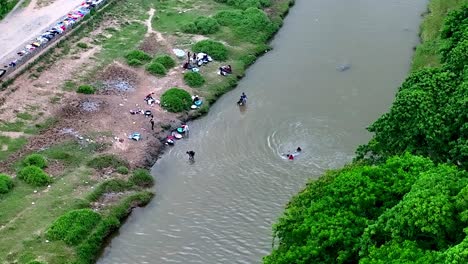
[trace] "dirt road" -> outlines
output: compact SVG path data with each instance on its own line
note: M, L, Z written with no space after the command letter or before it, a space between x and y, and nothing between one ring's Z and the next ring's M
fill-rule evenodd
M47 6L40 8L37 7L37 0L32 0L28 7L17 9L0 22L0 32L2 32L0 36L0 62L4 62L14 52L24 45L27 41L36 36L46 29L48 29L50 25L65 15L74 8L78 6L84 0L57 0L53 3Z

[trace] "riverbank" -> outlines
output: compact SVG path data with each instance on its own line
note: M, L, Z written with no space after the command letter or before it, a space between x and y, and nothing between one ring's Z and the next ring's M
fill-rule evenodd
M257 3L239 1L240 6L231 6L215 1L193 1L188 2L117 1L105 14L93 20L47 54L0 93L1 97L0 125L1 171L13 177L14 186L1 195L0 235L6 238L0 244L0 260L5 262L28 263L35 260L45 263L89 263L94 260L104 238L119 226L134 206L145 205L152 196L149 182L140 180L148 176L138 168L149 168L164 149L164 138L182 122L204 115L217 98L234 87L257 57L270 49L267 42L280 27L282 19L294 1L272 1L271 5L261 6L264 11L246 6ZM143 98L152 91L158 100L164 92L176 86L201 97L204 105L197 110L172 113L157 105L147 105ZM180 67L185 58L178 58L171 52L175 48L193 52L199 42L212 44L224 51L224 56L206 46L199 47L215 60L200 68L204 84L194 85L184 79L185 71ZM46 159L48 164L42 168L49 177L46 185L34 186L24 180L29 177L19 176L26 165L25 158L32 153L37 153ZM165 74L151 75L146 61L128 61L128 54L134 50L144 51L154 62L164 55L169 55L177 66L165 66ZM130 109L151 110L156 124L152 131L149 119L140 114L130 115ZM225 77L218 75L218 67L230 64L234 73ZM90 226L71 223L69 218L80 218L95 224ZM139 132L143 140L135 141L127 138L133 132ZM75 91L91 86L94 94L80 94ZM209 32L205 31L204 21L211 25ZM76 230L89 236L77 235ZM92 209L96 214L82 209Z
M284 213L273 229L275 242L272 253L264 258L264 263L333 263L337 261L343 263L467 263L468 236L465 231L468 224L464 216L468 210L465 200L468 162L466 151L468 114L466 99L468 95L466 73L467 61L468 6L466 1L443 1L433 0L421 28L422 42L414 56L412 70L399 89L391 109L367 129L375 135L368 143L359 147L355 161L343 168L325 173L319 180L309 182L303 191L291 199Z

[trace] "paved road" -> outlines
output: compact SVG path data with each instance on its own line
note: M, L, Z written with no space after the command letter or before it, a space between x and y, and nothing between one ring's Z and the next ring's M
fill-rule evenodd
M6 61L11 53L16 51L26 44L27 41L49 28L50 25L59 19L81 3L84 0L56 0L53 4L39 9L35 9L36 4L36 0L33 0L27 8L18 8L0 22L0 62Z

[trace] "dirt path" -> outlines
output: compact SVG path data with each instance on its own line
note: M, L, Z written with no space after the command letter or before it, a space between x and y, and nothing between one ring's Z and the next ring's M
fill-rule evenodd
M18 8L7 17L0 22L0 48L0 62L4 62L14 52L21 47L28 41L46 29L53 23L65 15L80 4L83 0L57 0L53 3L47 6L41 8L37 8L37 0L33 0L26 8Z

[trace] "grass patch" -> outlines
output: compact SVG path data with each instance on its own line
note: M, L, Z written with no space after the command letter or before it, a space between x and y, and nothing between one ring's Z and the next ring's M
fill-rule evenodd
M134 174L130 177L129 181L138 186L143 187L151 187L154 183L154 179L148 170L144 169L137 169L132 173Z
M76 89L77 85L75 82L71 81L67 81L64 83L63 90L68 91L74 91Z
M185 83L191 87L198 87L202 86L205 82L205 80L201 74L197 72L191 72L191 71L184 74L184 79Z
M93 94L97 91L96 90L93 86L89 85L80 85L77 90L77 93L88 94Z
M25 112L23 113L18 113L16 116L17 118L25 120L32 120L35 118L30 114Z
M25 125L26 124L22 121L18 120L14 122L1 122L0 125L0 131L13 132L21 132L23 129Z
M114 155L105 154L94 158L87 163L88 166L95 169L102 169L111 167L112 168L116 168L122 166L128 166L127 162Z
M63 143L55 145L45 150L40 152L43 155L48 159L57 160L61 161L67 166L72 167L76 167L84 163L87 159L90 154L95 150L95 146L93 144L81 145L75 141L68 141Z
M4 160L11 154L22 148L27 142L27 139L23 137L17 138L12 138L5 136L0 136L0 160Z
M37 134L46 130L52 127L57 124L58 120L57 118L53 117L49 117L41 123L34 124L33 126L28 127L24 129L24 133L29 134Z
M413 57L412 66L412 72L425 67L435 67L441 64L439 51L441 44L440 34L444 21L444 19L448 12L460 8L467 0L431 0L428 7L429 11L424 17L424 19L420 27L420 35L422 43L417 48Z
M57 219L52 224L48 229L45 236L51 240L61 240L70 245L76 245L88 236L89 234L94 228L101 220L101 215L89 209L79 209L68 212Z

